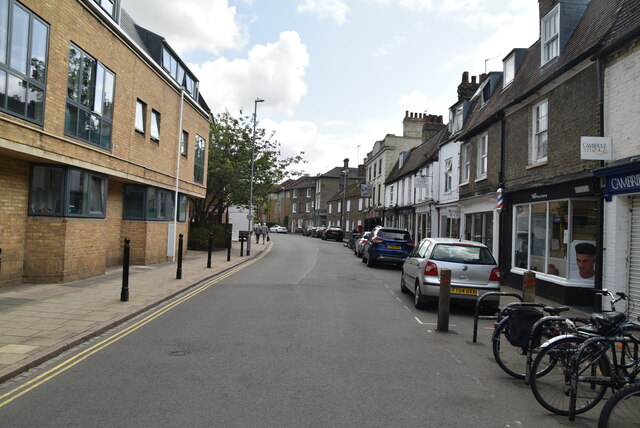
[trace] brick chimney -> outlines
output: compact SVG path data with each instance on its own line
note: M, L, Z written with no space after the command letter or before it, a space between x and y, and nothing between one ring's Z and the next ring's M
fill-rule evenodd
M343 161L344 165L343 169L348 169L349 167L349 159L347 158L346 157Z
M469 100L473 95L478 88L480 83L477 83L475 75L472 78L472 82L469 82L469 75L468 71L464 71L462 75L462 80L457 89L458 95L458 101L465 99Z

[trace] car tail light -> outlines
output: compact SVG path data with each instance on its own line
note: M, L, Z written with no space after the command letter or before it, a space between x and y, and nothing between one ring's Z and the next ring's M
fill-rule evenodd
M372 239L372 242L377 243L383 243L384 241L383 239L376 237Z
M438 276L438 268L436 264L430 261L426 263L424 270L424 275L427 276Z
M408 241L406 244L409 246L414 247L415 245L413 241Z
M497 267L492 269L489 280L492 281L500 281L501 276L500 271L501 270Z

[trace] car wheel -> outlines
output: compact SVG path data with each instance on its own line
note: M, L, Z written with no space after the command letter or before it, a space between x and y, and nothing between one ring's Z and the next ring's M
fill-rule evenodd
M404 277L404 273L401 273L400 284L400 288L402 293L405 294L409 293L409 289L405 286Z
M375 263L371 256L369 255L368 259L367 257L367 263L366 261L367 267L372 267L376 264Z
M364 263L366 263L366 258L364 256L364 251L362 254L361 261Z
M419 282L416 282L415 288L414 291L414 304L415 308L420 309L424 308L424 302L421 293L421 288Z

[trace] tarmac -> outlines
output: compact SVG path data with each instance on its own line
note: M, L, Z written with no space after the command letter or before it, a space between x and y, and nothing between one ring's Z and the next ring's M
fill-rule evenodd
M246 247L240 258L240 242L233 242L229 262L227 249L212 251L211 268L207 268L208 252L189 250L182 262L182 279L177 279L177 262L168 262L145 266L133 265L129 268L128 301L121 301L123 285L123 266L108 268L104 275L60 284L24 284L0 288L0 384L67 351L188 290L253 260L269 250L274 243L260 244L251 243L251 256L246 256Z
M123 283L123 266L108 268L104 275L61 284L25 284L0 288L0 383L7 381L73 348L190 289L220 276L265 254L274 246L272 241L265 245L252 243L250 256L240 257L240 242L233 242L230 261L227 261L227 249L212 252L212 268L207 268L207 252L189 251L182 264L182 278L177 280L177 266L175 261L145 266L129 266L129 301L120 301ZM590 310L586 308L572 308L571 313L583 316ZM536 301L553 305L558 304L536 296ZM502 290L519 293L516 289L506 288Z

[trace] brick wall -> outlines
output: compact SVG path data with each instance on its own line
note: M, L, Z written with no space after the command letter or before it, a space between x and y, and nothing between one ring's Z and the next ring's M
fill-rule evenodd
M2 249L0 271L0 286L21 281L23 272L24 252L24 242L23 238L26 227L26 220L29 174L29 168L27 162L0 156L0 193L1 197L0 210L0 248Z

